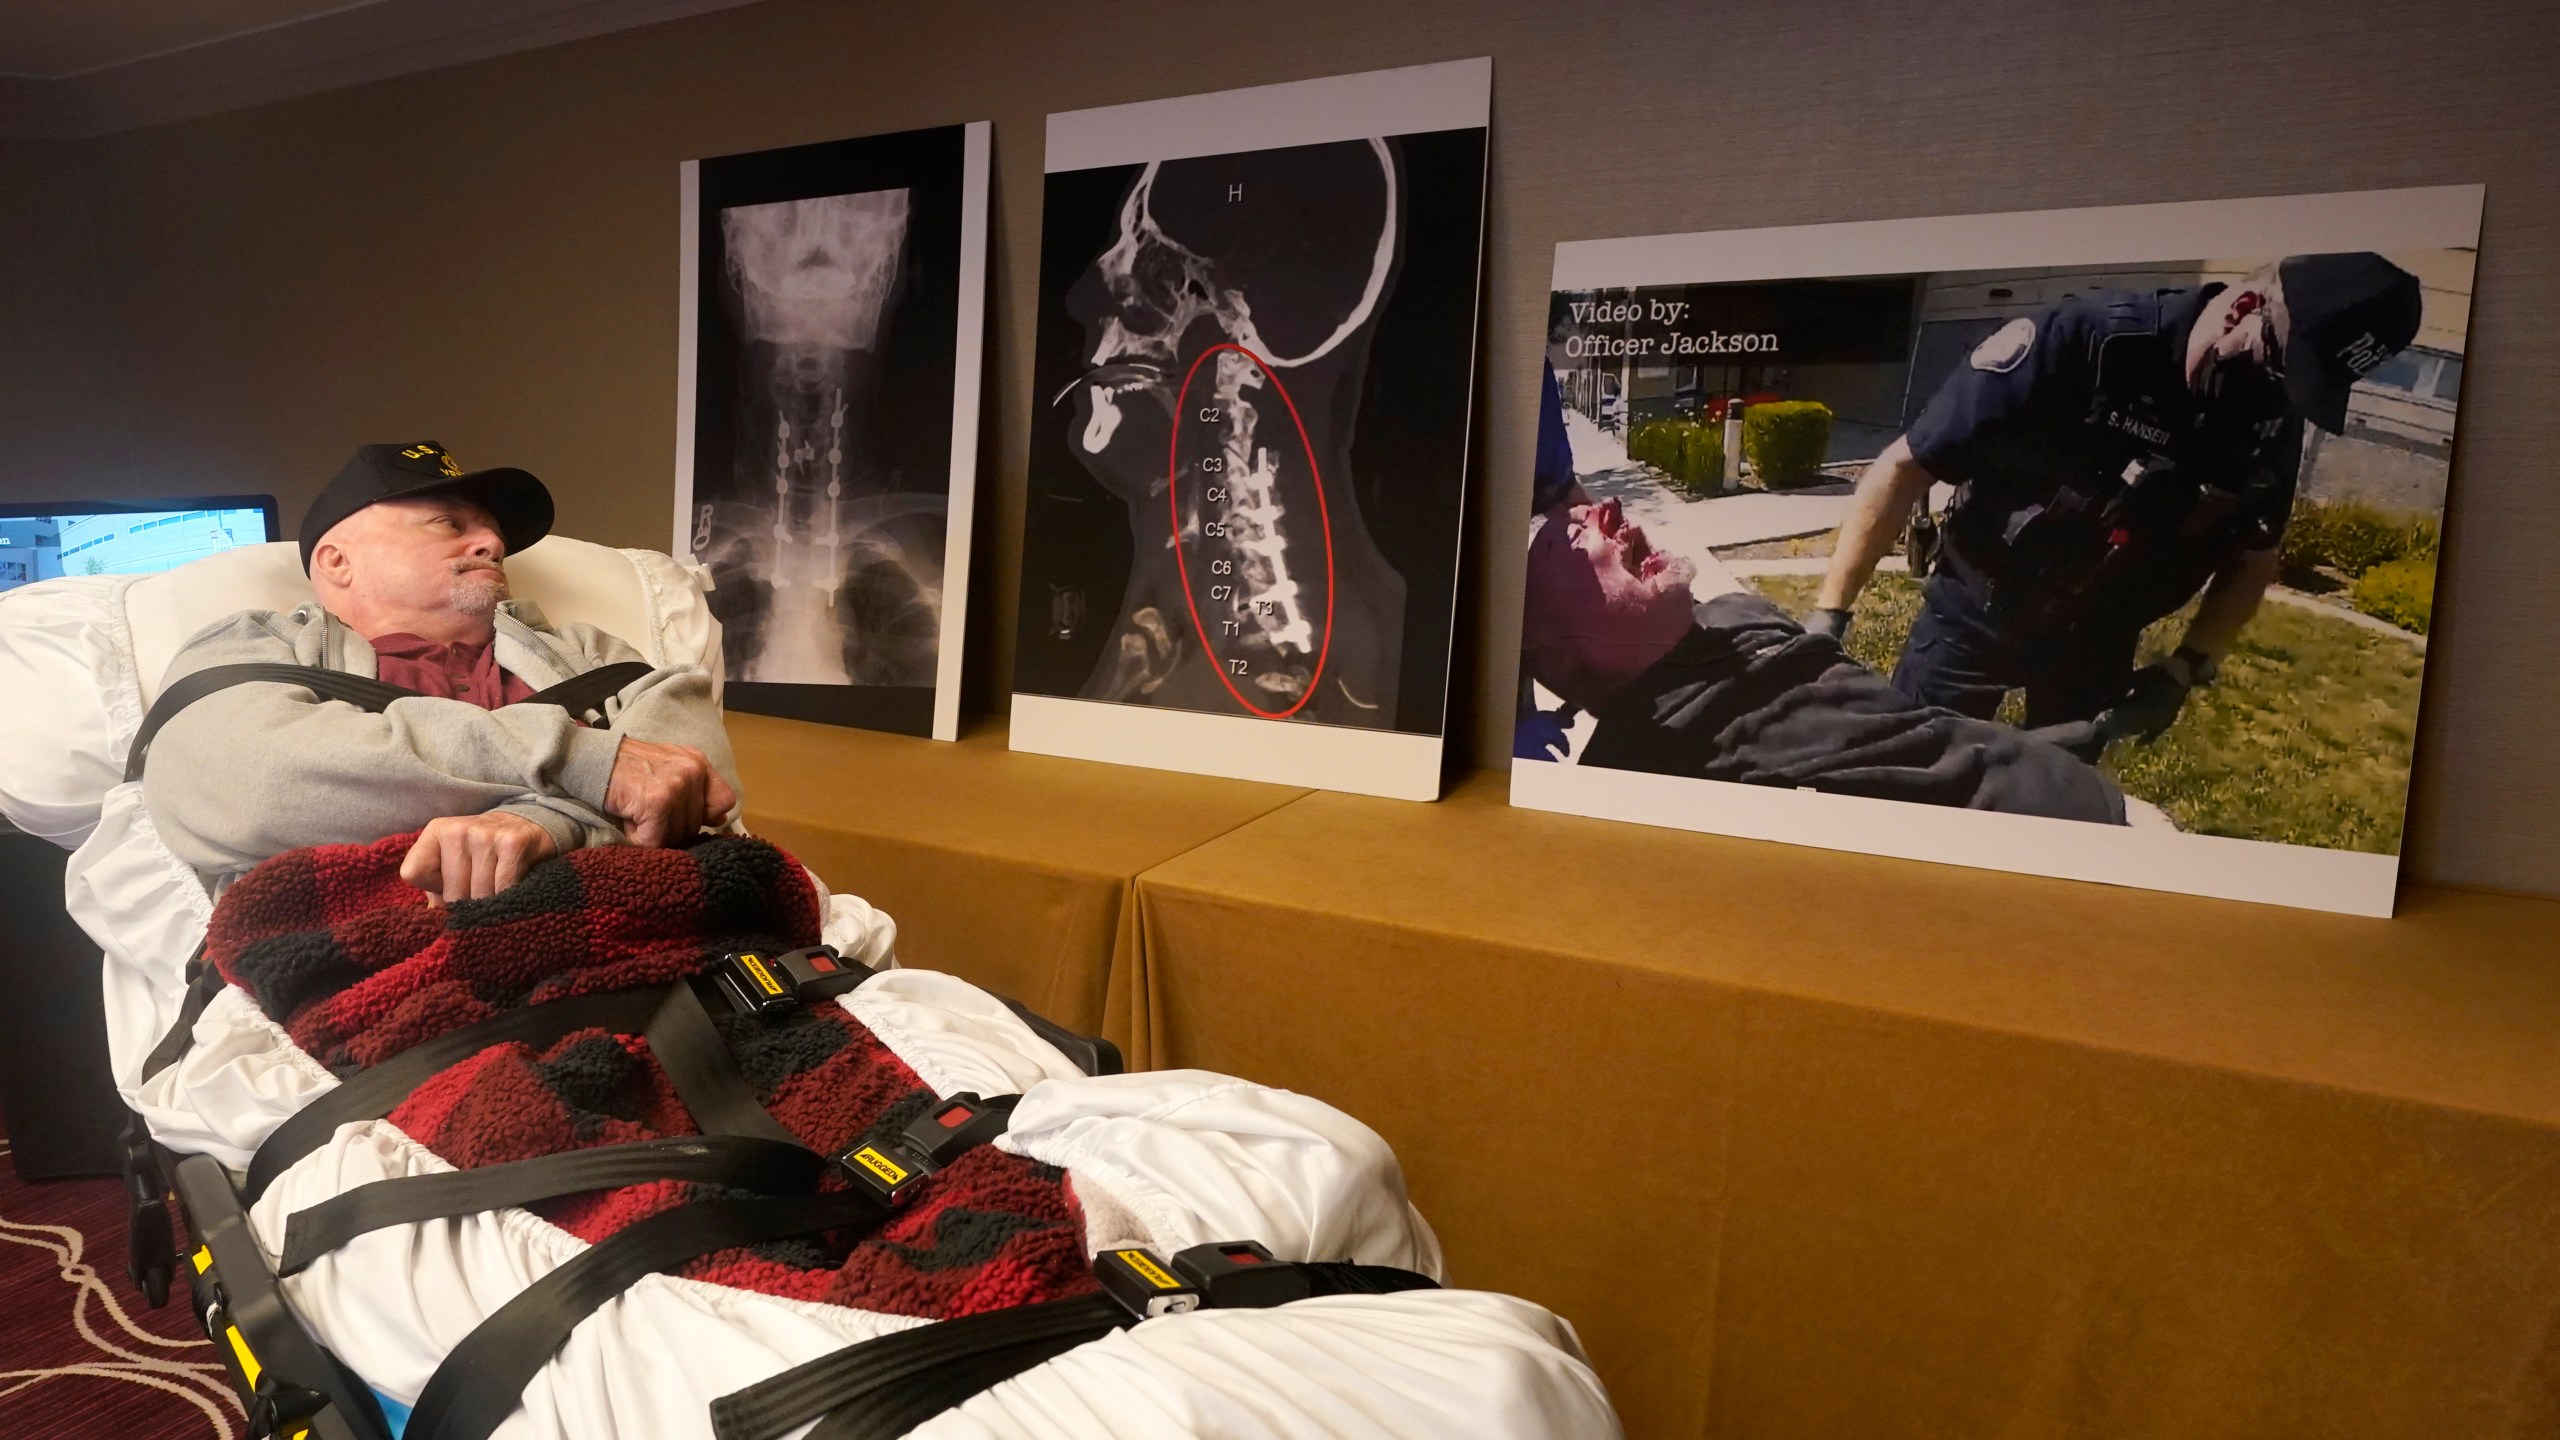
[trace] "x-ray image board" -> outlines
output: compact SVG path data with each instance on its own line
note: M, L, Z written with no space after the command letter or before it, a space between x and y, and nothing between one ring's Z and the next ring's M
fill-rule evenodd
M956 733L981 368L990 125L981 122L686 162L682 170L679 417L673 551L711 572L711 606L722 625L727 704L736 709L950 740Z
M1050 115L1012 734L1016 749L1424 800L1438 794L1474 368L1491 62L1476 60Z

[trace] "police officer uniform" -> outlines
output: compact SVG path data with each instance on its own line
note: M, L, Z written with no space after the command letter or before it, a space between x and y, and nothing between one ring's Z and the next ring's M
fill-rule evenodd
M2127 694L2141 630L2180 608L2234 558L2279 544L2293 503L2306 415L2333 430L2343 426L2347 387L2414 338L2420 298L2415 280L2374 255L2293 256L2278 271L2291 317L2281 378L2251 365L2218 366L2210 395L2191 390L2185 371L2189 334L2222 285L2141 293L2098 292L2013 321L1981 342L1943 383L1906 437L1913 458L1932 475L1959 485L1922 608L1891 681L1911 699L1988 719L2010 689L2024 688L2029 728L2094 717Z

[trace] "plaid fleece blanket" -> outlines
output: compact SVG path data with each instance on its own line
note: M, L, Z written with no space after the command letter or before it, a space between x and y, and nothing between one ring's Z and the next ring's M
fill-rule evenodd
M820 921L815 891L799 864L760 839L717 836L686 849L592 848L550 860L501 895L439 908L397 877L412 835L366 845L314 847L277 856L234 883L212 918L206 957L314 1058L345 1077L425 1040L515 1007L578 994L662 985L705 969L728 949L788 950L816 942ZM937 1320L1091 1291L1082 1223L1063 1171L983 1145L930 1178L916 1201L850 1244L812 1237L711 1254L679 1272L687 1277L793 1298ZM460 1169L699 1131L641 1039L590 1028L544 1048L494 1045L423 1084L388 1118L403 1132ZM825 1154L896 1136L937 1098L874 1034L838 1006L820 1004L772 1025L746 1016L717 1021L740 1068L767 1109L802 1142ZM720 1194L715 1186L663 1181L542 1203L536 1213L591 1243L661 1210Z

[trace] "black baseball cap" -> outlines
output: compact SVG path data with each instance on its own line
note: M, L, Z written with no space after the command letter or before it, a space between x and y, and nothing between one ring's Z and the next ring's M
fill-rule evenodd
M2284 341L2285 385L2298 411L2327 432L2343 432L2349 393L2355 383L2408 346L2418 334L2423 306L2420 284L2415 277L2375 253L2357 252L2289 256L2279 263L2278 275L2290 327Z
M465 496L495 518L508 555L516 555L547 535L554 518L554 500L540 480L524 470L508 467L467 472L435 441L406 444L373 444L360 447L306 510L299 527L300 558L307 574L316 545L331 528L367 506L386 500L432 492L449 492Z

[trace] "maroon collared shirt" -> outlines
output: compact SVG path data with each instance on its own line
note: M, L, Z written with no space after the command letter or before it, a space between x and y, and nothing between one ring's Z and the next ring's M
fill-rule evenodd
M408 633L391 633L371 640L379 679L425 695L462 700L491 710L528 699L535 691L529 684L500 667L494 655L494 643L440 645Z

